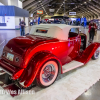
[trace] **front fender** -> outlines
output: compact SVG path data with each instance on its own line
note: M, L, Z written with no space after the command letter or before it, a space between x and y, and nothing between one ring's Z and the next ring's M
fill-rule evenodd
M62 66L60 61L57 57L52 54L48 52L40 52L38 53L34 56L29 64L25 70L20 78L21 81L19 82L24 82L24 86L27 87L31 85L35 78L40 68L46 61L50 60L54 60L59 64L57 65L61 67Z
M84 51L82 55L76 58L76 61L82 62L82 63L86 64L91 58L95 52L96 50L100 45L100 43L94 43L90 45L84 50Z

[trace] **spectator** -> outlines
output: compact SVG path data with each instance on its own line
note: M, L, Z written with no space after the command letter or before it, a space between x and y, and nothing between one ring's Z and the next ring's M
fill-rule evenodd
M61 23L61 24L65 24L65 22L62 18Z
M70 25L72 25L72 21L70 21Z
M22 20L19 25L20 25L20 35L23 36L25 35L25 28L26 22L25 24L24 20Z
M37 23L37 19L35 17L34 22L35 26Z
M92 21L89 25L89 41L92 41L92 43L94 39L95 31L97 28L96 24L93 22Z

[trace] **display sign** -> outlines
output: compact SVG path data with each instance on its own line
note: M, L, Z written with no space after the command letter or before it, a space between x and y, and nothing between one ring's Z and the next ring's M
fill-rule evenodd
M54 12L56 10L54 9L49 9L50 12Z
M43 14L43 10L37 10L37 14Z
M69 15L76 15L76 12L69 12Z

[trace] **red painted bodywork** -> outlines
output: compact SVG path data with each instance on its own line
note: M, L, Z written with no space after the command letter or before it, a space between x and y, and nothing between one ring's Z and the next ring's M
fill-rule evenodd
M28 36L19 37L13 38L15 39L10 40L4 48L3 52L5 52L5 56L2 55L0 62L0 66L7 72L12 76L13 80L19 79L21 81L19 82L24 82L24 86L26 87L30 86L36 77L37 74L40 68L47 60L51 60L52 59L56 61L61 69L61 74L62 72L62 65L63 65L72 61L72 60L76 60L82 62L87 63L88 61L94 53L96 49L99 45L99 43L95 43L89 46L80 57L79 54L81 42L81 36L79 35L72 37L65 41L63 39L62 41L55 38L45 37L32 35L28 35ZM7 59L6 58L8 52L12 54L14 54L14 60L12 61L10 61ZM15 61L16 57L19 57L19 62L17 62ZM86 56L83 55L87 54L88 52L88 55Z
M94 43L92 44L86 48L83 52L81 56L79 56L74 60L81 62L85 64L90 60L96 50L100 45L99 43Z

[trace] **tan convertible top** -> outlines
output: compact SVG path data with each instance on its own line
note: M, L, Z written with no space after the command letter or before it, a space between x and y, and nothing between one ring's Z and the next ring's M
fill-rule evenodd
M51 37L56 38L62 40L68 40L68 35L71 28L78 28L81 26L74 26L63 24L41 24L39 25L33 25L32 30L31 28L30 34L38 35L43 36ZM45 33L37 33L36 31L37 29L48 30L48 32L44 34Z

